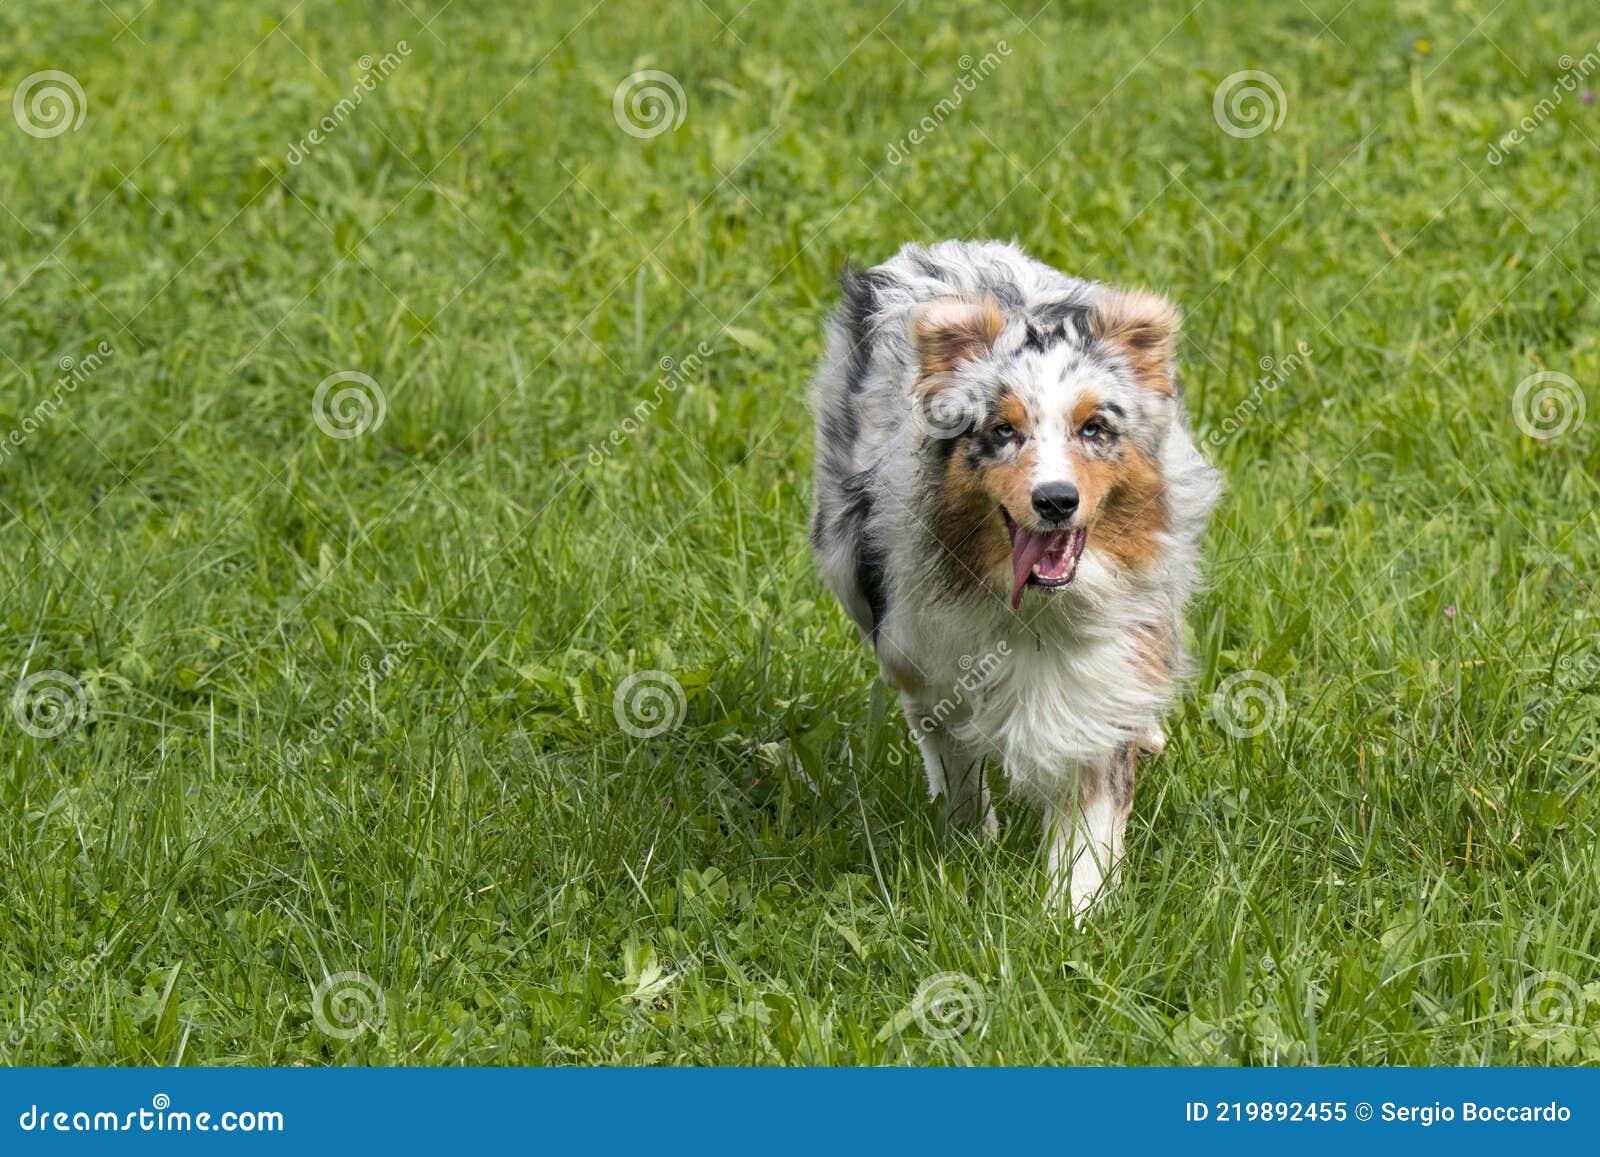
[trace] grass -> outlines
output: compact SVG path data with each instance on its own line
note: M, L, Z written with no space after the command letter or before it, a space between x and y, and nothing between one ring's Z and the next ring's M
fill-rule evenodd
M893 10L785 0L664 6L378 3L293 8L109 0L56 12L0 7L0 98L47 68L72 74L87 101L78 129L38 138L0 117L0 438L33 425L0 459L0 684L26 691L0 721L0 1054L17 1064L1524 1063L1600 1061L1600 670L1595 593L1600 413L1551 440L1527 437L1512 417L1516 385L1538 371L1566 374L1600 406L1600 218L1593 214L1600 112L1570 93L1495 165L1486 152L1560 86L1563 64L1596 48L1588 7L1317 0L1043 6L911 1ZM1209 541L1210 586L1190 615L1199 674L1163 757L1143 773L1124 891L1082 932L1043 911L1035 818L1003 798L998 848L943 829L871 665L809 565L807 379L839 267L943 236L1011 236L1062 269L1167 290L1187 309L1186 397L1229 490ZM612 97L624 76L664 70L683 88L683 124L649 139L621 132ZM1248 138L1221 131L1212 98L1226 76L1266 70L1284 91L1278 128ZM384 396L383 424L335 439L313 420L316 386L337 372L369 374ZM618 726L616 689L637 671L669 672L685 697L662 734L638 739ZM1212 692L1238 672L1266 690L1267 726L1253 736L1219 725ZM942 1031L918 989L947 972L982 1009ZM313 989L345 971L372 978L354 1005L313 1007ZM389 52L396 63L359 103L340 103ZM295 164L285 158L324 116L334 127Z

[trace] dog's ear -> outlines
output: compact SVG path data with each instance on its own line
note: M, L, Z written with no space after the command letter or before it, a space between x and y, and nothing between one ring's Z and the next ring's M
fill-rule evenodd
M1090 330L1096 339L1116 346L1127 358L1140 384L1165 395L1173 394L1172 359L1181 317L1177 307L1165 298L1145 290L1105 290L1096 302L1090 317Z
M1004 319L992 297L975 302L952 298L938 300L927 306L913 326L913 335L924 379L950 373L962 362L981 358L988 353L1004 327Z

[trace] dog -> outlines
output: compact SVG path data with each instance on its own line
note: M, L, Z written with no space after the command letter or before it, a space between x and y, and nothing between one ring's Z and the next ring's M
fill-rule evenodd
M875 652L883 679L899 692L935 801L942 797L951 820L998 832L983 764L996 759L1013 789L1044 813L1048 897L1079 921L1118 882L1138 760L1164 748L1162 721L1187 673L1180 623L1198 580L1200 543L1221 484L1191 437L1173 362L1179 310L1162 296L1065 276L1004 242L908 244L883 265L843 275L843 302L827 324L826 349L812 389L816 450L811 542L821 576Z

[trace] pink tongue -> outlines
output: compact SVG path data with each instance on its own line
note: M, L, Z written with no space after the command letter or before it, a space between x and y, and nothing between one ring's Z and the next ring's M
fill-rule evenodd
M1014 611L1019 610L1023 591L1035 564L1053 548L1058 552L1064 548L1066 539L1071 531L1061 531L1048 534L1040 534L1017 527L1013 535L1013 561L1014 581L1011 602Z

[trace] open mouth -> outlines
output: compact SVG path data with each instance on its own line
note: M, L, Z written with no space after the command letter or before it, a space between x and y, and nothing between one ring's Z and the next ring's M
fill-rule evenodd
M1002 507L1002 512L1011 538L1014 583L1011 598L1012 609L1019 611L1024 587L1030 585L1046 589L1061 589L1071 584L1075 577L1086 539L1086 529L1067 529L1055 531L1032 531L1019 526Z

